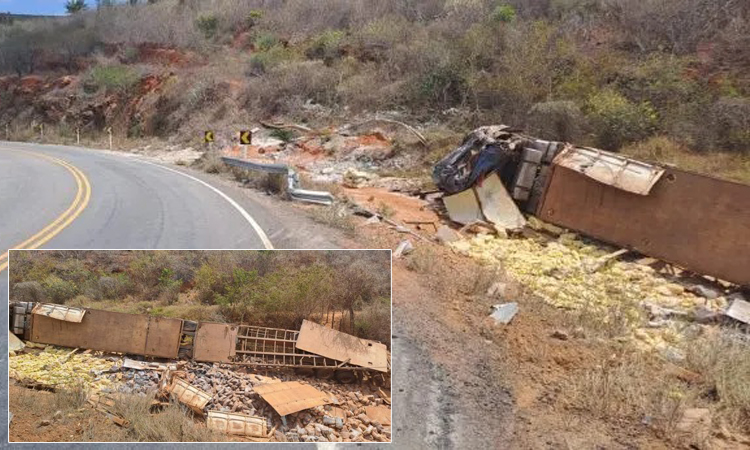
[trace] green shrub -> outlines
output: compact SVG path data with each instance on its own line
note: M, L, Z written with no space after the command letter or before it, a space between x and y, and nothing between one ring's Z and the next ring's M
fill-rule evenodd
M250 11L247 16L245 22L246 28L250 28L254 27L263 16L263 12L264 11L255 9Z
M305 55L310 59L322 59L326 61L330 61L341 56L342 54L342 48L341 48L344 35L343 31L333 30L326 30L313 40L305 52Z
M84 84L84 90L90 90L97 91L102 88L109 92L116 92L123 93L137 83L140 78L140 74L132 68L122 65L116 64L105 66L97 66L93 68L84 83L88 82L88 86Z
M219 22L218 18L214 15L202 15L196 19L195 24L196 27L202 34L206 39L211 39L216 36L217 32L218 32Z
M270 134L270 136L280 140L286 143L290 142L294 139L295 135L294 131L289 129L283 129L274 129Z
M516 9L511 5L506 4L502 4L497 6L493 11L491 16L493 21L498 22L509 23L515 21L517 14Z
M594 129L597 145L606 149L616 150L626 143L637 141L645 138L652 134L657 128L658 115L648 102L635 104L614 90L608 89L593 95L587 103L587 115Z
M41 284L46 298L52 303L63 304L68 300L74 298L79 292L77 287L74 283L62 279L55 275L48 275Z
M291 50L280 46L274 46L267 50L258 52L252 55L250 59L250 65L249 74L251 76L260 76L275 68L285 62L294 59L295 55Z
M197 296L200 302L206 304L212 304L216 294L223 294L223 278L219 271L211 265L207 263L203 263L197 270L194 275L195 281L195 287L197 291Z
M254 46L257 51L267 51L279 44L278 39L273 35L268 33L264 33L257 36L254 40Z

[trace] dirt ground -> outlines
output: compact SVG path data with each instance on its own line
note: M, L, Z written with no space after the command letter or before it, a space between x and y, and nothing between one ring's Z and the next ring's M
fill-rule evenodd
M580 329L565 312L546 304L499 271L491 270L469 258L456 254L446 247L409 237L416 250L393 263L394 385L396 435L394 441L399 448L416 448L428 443L430 448L494 448L549 449L587 449L750 448L747 436L727 434L695 445L692 436L668 435L660 428L652 425L645 419L641 422L603 415L577 407L571 387L576 376L598 370L603 363L612 362L622 350L618 344L590 335ZM382 224L368 225L359 219L356 235L367 247L394 248L407 236ZM508 326L497 326L487 319L492 303L517 300L521 311ZM509 285L503 300L487 298L486 289L497 280ZM640 374L644 381L656 376L663 367L655 364Z
M9 442L27 442L31 441L46 442L69 442L86 441L91 428L95 428L107 434L116 435L120 433L119 427L102 415L93 413L89 408L71 409L64 408L64 412L55 405L55 396L52 392L30 389L11 383L9 387L9 398L10 410L13 414L13 418L9 426ZM53 416L58 411L62 411L58 419ZM47 420L49 424L43 425Z

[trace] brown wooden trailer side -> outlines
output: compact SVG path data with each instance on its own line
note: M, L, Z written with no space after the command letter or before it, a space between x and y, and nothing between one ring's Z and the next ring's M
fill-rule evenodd
M667 167L664 174L647 195L631 193L597 181L569 168L553 165L544 195L535 215L551 223L676 264L698 273L709 275L743 285L750 285L750 186Z
M133 354L166 358L177 358L183 321L179 319L155 317L98 310L88 309L80 323L70 322L36 314L32 314L32 319L30 340L34 342L57 345L67 347L97 350L105 352Z

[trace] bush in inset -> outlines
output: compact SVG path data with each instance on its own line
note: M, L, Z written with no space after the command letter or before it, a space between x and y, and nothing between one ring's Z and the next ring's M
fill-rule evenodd
M391 305L388 298L382 298L364 306L361 310L356 312L354 326L356 335L363 338L379 341L390 346L391 322Z
M106 276L100 277L97 283L102 296L107 299L117 299L123 297L132 289L132 285L125 274L118 274L115 276Z
M178 295L181 287L182 287L182 281L177 278L175 272L170 268L162 268L159 278L159 287L160 291L159 296L160 301L168 305L175 303L178 299Z
M33 281L23 282L14 284L11 290L11 301L28 302L41 302L44 298L44 291L42 286L39 282Z
M73 283L62 279L55 275L49 275L42 283L44 294L48 301L59 304L63 304L68 300L76 296L79 292L77 286Z

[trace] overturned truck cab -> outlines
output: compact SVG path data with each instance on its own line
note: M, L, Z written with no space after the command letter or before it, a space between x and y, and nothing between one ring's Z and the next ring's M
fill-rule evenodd
M744 184L664 166L644 162L602 150L533 138L503 125L482 127L470 133L459 148L447 156L436 165L433 176L437 186L447 194L466 192L496 173L510 196L521 210L548 222L615 245L640 252L701 274L708 275L740 285L750 285L750 186Z

